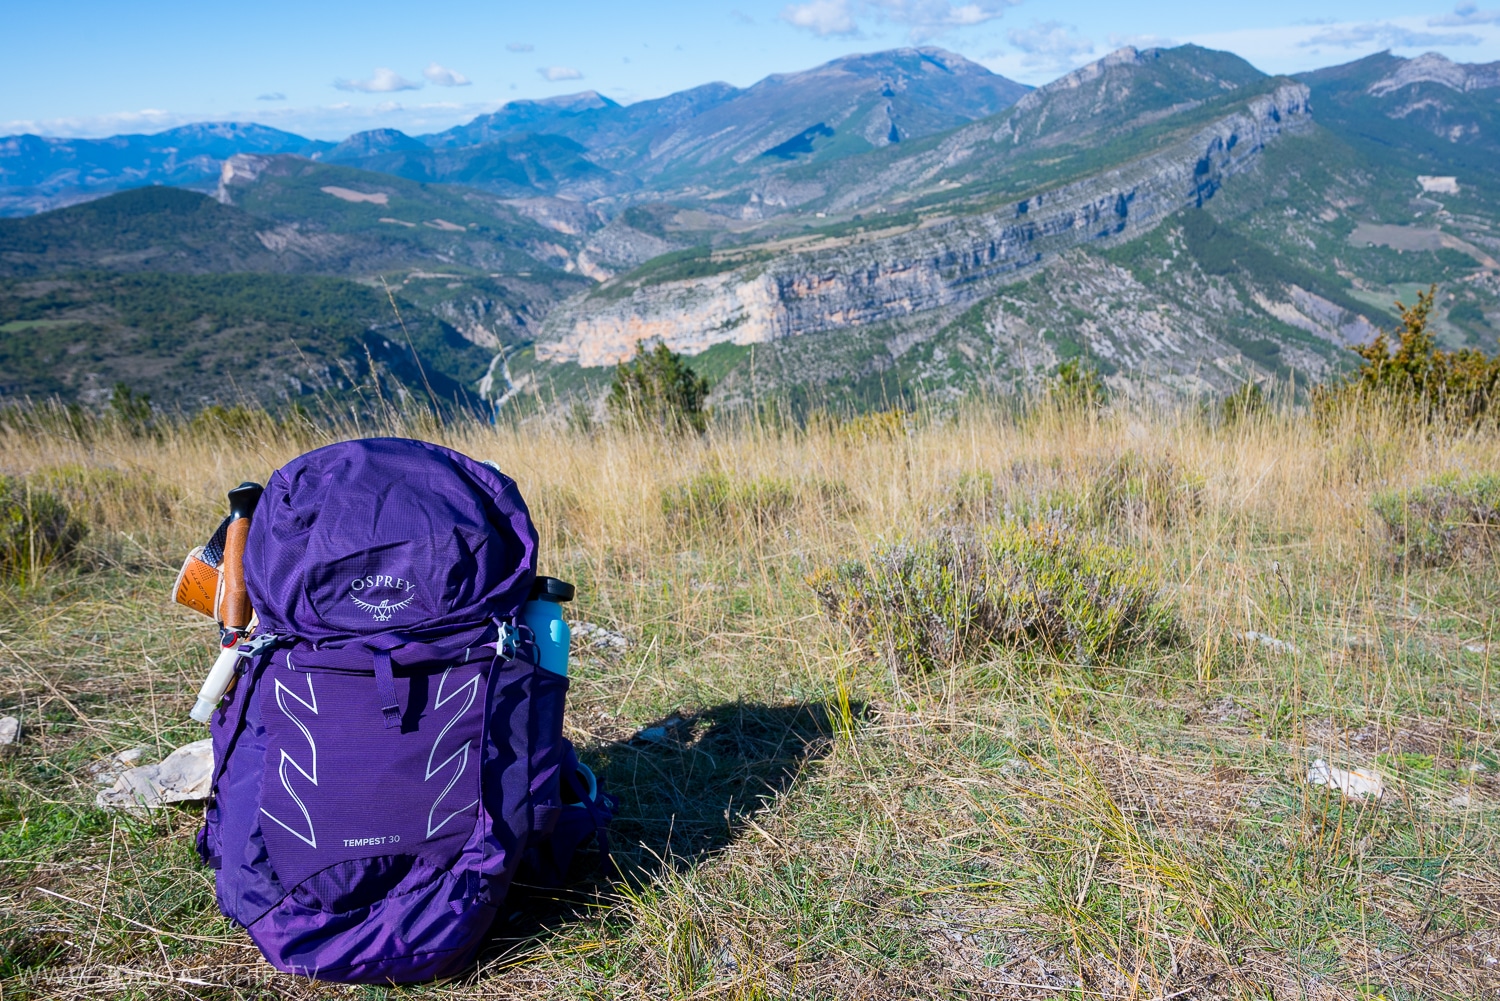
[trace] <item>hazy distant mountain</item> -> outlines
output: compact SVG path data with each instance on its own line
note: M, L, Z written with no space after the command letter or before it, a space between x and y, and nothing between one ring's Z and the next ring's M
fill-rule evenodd
M615 170L632 172L654 186L684 182L714 185L722 181L722 170L747 166L777 170L800 163L841 157L928 135L999 112L1030 90L958 55L931 47L843 57L808 71L773 75L741 91L721 82L628 106L576 104L544 121L518 121L513 131L548 132L573 138L587 148L592 159ZM495 136L498 122L484 122L484 134Z
M104 140L58 140L27 136L0 138L0 215L23 215L130 187L156 183L202 187L213 183L222 160L235 153L296 154L428 182L463 183L510 195L555 195L589 199L628 193L644 183L666 188L716 186L728 168L743 174L776 173L806 162L827 160L925 136L993 113L1011 104L1029 89L952 53L926 47L846 57L807 71L771 76L743 90L719 82L624 107L592 91L535 101L517 101L442 133L414 138L391 128L358 133L337 144L312 141L262 126L227 123L189 126L152 136L122 136Z
M424 143L396 129L383 128L355 133L329 150L320 154L317 158L326 162L343 163L355 162L368 157L393 153L424 151L428 148Z
M617 109L621 106L592 90L580 93L536 100L518 100L509 102L495 112L477 117L468 123L439 133L421 137L424 143L438 149L484 145L506 137L534 133L557 133L573 120L588 112Z
M339 163L419 181L463 184L509 196L560 195L587 200L638 188L636 179L603 168L589 158L587 149L573 140L559 135L512 135L477 146L433 148L398 131L386 129L356 134L319 158L324 162Z
M1373 55L1351 63L1299 75L1312 89L1321 121L1353 139L1405 155L1413 164L1428 163L1433 174L1459 169L1500 172L1500 62L1477 65L1458 64L1435 52L1407 60L1386 53Z
M152 184L191 186L210 184L217 178L222 161L235 153L288 153L311 155L334 146L260 125L240 123L200 123L152 135L123 135L99 140L51 138L27 135L0 137L0 216L27 214L96 197L118 190Z

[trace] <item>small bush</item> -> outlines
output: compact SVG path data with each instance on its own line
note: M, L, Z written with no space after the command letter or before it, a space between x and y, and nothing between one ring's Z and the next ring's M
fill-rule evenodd
M765 527L781 522L795 509L798 501L797 485L789 480L772 477L762 477L748 481L737 481L722 473L705 473L662 493L662 510L670 527L681 529L712 529L736 522Z
M1231 426L1259 419L1265 415L1269 407L1261 386L1252 380L1247 382L1222 399L1219 406L1221 424Z
M709 389L707 380L697 375L679 354L659 342L652 351L639 344L634 360L618 364L606 402L609 411L615 419L630 425L661 428L671 432L688 430L703 431L707 420L706 401Z
M10 404L0 408L0 428L22 434L37 436L52 436L67 440L86 442L93 439L99 421L78 403L63 403L55 398L39 404Z
M1473 349L1440 351L1428 326L1437 288L1436 284L1418 294L1416 305L1395 304L1402 315L1402 328L1395 333L1399 343L1393 352L1387 335L1382 331L1370 344L1353 347L1364 361L1351 380L1340 386L1320 389L1314 397L1315 411L1325 419L1348 407L1360 409L1382 405L1395 407L1399 416L1430 421L1439 419L1471 424L1496 414L1496 404L1500 399L1500 360Z
M982 471L961 473L950 492L948 501L943 512L946 516L967 521L985 521L994 517L999 509L998 496L995 478L992 473Z
M857 415L838 425L839 433L846 438L858 442L877 441L889 441L907 435L911 421L911 415L899 409L888 409Z
M22 479L11 477L0 477L0 579L22 583L31 582L50 566L68 559L87 534L87 525L75 516L66 504L54 494Z
M1078 514L1086 524L1102 527L1128 527L1134 530L1169 527L1197 514L1201 506L1203 482L1181 472L1169 458L1143 456L1133 451L1128 451L1096 469L1088 481L1078 506Z
M1500 555L1500 476L1483 475L1464 478L1448 476L1410 491L1380 494L1373 499L1373 507L1389 532L1396 549L1395 558L1398 565L1441 566L1489 561Z
M1144 646L1166 643L1176 634L1175 615L1159 600L1160 583L1125 552L1067 531L1045 526L1027 527L1011 523L976 537L953 536L880 548L865 562L848 562L815 575L809 580L826 612L894 671L927 671L977 658L996 646L1032 649L1086 663L1108 662Z
M154 430L153 410L149 394L137 394L130 387L123 383L116 383L113 389L109 406L111 415L123 430L132 436L141 437L148 435Z
M279 429L279 423L266 410L238 405L227 407L211 404L193 416L187 424L187 432L233 441L256 436L269 437Z
M783 524L802 505L812 506L824 514L843 516L854 510L855 502L844 484L818 479L798 481L777 477L764 476L749 480L736 480L722 472L704 473L676 486L662 490L661 507L669 527L678 530L702 531L734 527L764 529Z
M78 463L40 469L29 477L29 483L59 497L65 505L94 529L117 532L150 532L173 526L177 510L182 501L179 490L147 471L126 471L106 466L85 466Z
M1064 410L1097 410L1108 402L1108 389L1099 373L1075 357L1062 363L1046 385L1047 400L1054 406Z

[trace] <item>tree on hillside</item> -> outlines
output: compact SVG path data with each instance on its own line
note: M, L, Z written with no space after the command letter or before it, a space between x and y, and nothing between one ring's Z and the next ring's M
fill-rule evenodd
M1409 306L1398 300L1395 305L1402 315L1402 327L1394 333L1399 342L1393 352L1386 332L1381 332L1368 344L1353 347L1363 361L1349 388L1358 393L1375 394L1423 414L1428 420L1440 416L1473 423L1492 411L1492 404L1500 390L1500 358L1493 358L1480 351L1467 348L1454 351L1441 351L1429 326L1437 285L1432 285L1426 292L1419 291L1416 303Z
M652 350L638 344L636 355L629 363L618 363L607 400L608 410L616 420L641 426L652 426L675 432L690 429L701 432L706 425L707 413L705 403L709 389L709 382L696 374L680 355L658 342Z

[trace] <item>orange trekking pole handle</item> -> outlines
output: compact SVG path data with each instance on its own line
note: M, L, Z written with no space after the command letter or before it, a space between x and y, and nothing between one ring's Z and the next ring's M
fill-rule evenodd
M227 493L230 504L230 521L227 527L223 560L223 585L218 618L224 629L241 633L249 626L252 611L245 583L243 561L253 513L263 491L259 484L246 482Z
M229 492L230 518L226 531L222 564L222 580L216 605L217 616L222 627L220 653L203 684L190 715L195 720L207 724L235 681L239 656L238 647L253 615L244 577L244 556L253 513L263 491L259 484L245 482Z

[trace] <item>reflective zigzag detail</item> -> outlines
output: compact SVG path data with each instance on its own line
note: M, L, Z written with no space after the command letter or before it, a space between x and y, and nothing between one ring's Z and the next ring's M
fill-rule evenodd
M434 816L442 800L454 787L465 772L469 756L470 742L467 741L444 760L434 766L433 760L443 739L449 731L465 714L477 698L481 676L477 674L468 682L445 695L444 690L445 684L453 669L449 667L441 677L433 706L434 710L440 709L448 702L465 692L466 697L462 705L440 731L429 753L424 781L431 780L435 774L444 769L456 759L460 759L458 765L442 790L434 800L429 810L426 836L430 838L450 820L478 804L476 800L450 813L440 821L434 823Z
M287 774L287 768L289 764L314 786L318 786L317 769L317 746L307 726L288 708L286 698L293 699L314 715L319 714L311 674L305 674L310 699L305 700L285 687L279 678L275 679L274 688L276 702L279 708L301 731L309 744L311 756L311 771L304 769L283 746L278 772L284 789L300 809L307 826L307 835L303 834L269 812L262 805L261 812L297 838L313 848L317 847L315 830L307 807L293 789Z

